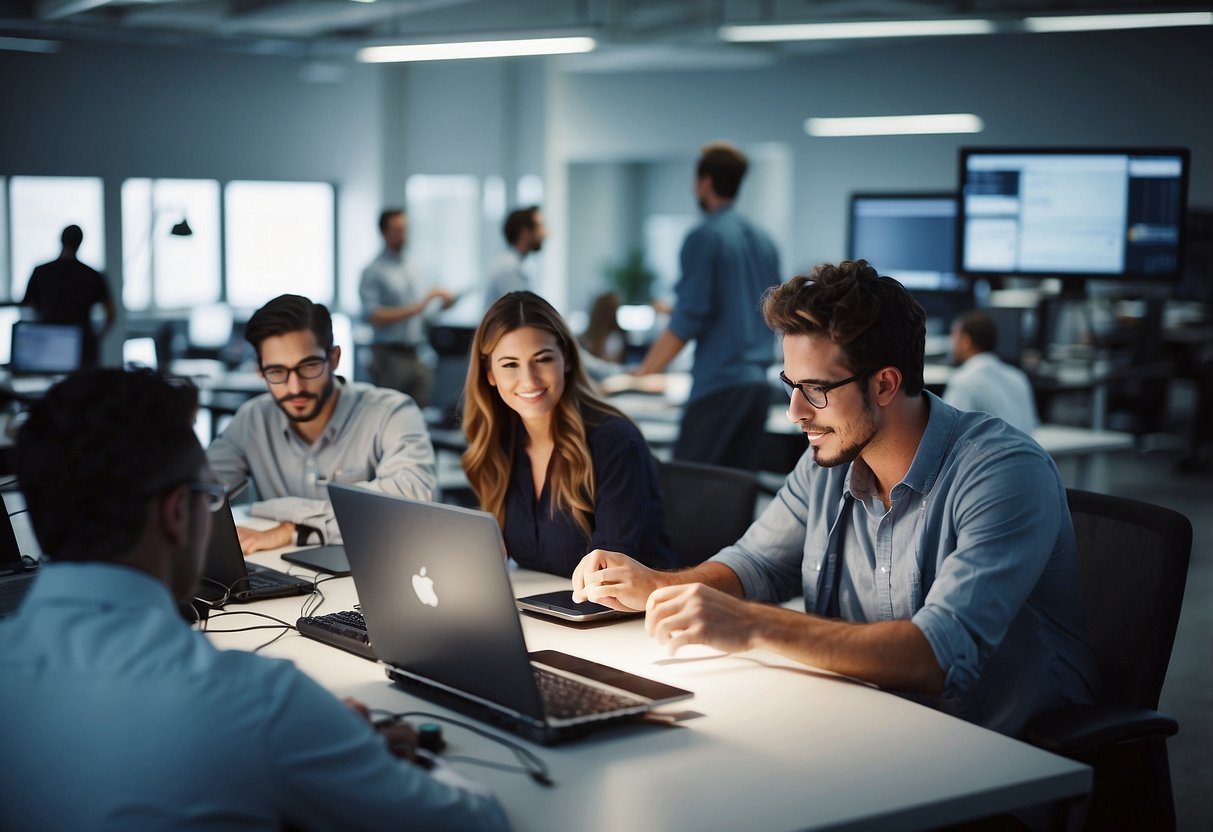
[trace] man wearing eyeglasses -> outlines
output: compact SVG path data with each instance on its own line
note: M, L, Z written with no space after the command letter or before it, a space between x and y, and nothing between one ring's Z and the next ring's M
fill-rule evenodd
M0 823L6 831L63 830L295 829L332 830L400 828L500 830L508 825L495 799L438 760L428 772L416 764L415 737L405 723L372 727L364 705L351 700L343 704L289 663L238 650L220 650L183 620L177 606L193 597L202 574L213 511L223 504L224 491L213 475L193 430L198 391L146 371L107 369L72 375L32 406L14 448L14 465L45 562L17 613L0 624L0 769L12 775L0 778Z
M925 314L900 284L859 261L819 266L770 292L763 305L767 324L783 335L784 367L781 379L789 398L788 418L803 430L810 446L774 499L741 539L697 567L676 573L654 571L619 553L596 551L585 556L573 575L574 598L646 613L646 630L672 650L697 642L730 652L763 649L920 698L948 712L1010 735L1019 734L1034 715L1061 705L1093 701L1096 666L1083 632L1074 536L1063 486L1052 459L1030 438L989 414L960 412L923 389ZM805 600L804 614L777 606L800 594Z
M282 295L268 302L250 317L244 336L253 347L268 392L243 404L222 433L211 443L207 453L212 469L229 487L251 476L259 499L251 508L251 515L280 522L267 530L237 527L244 553L310 542L338 543L342 539L326 495L328 482L354 483L388 493L420 500L431 499L436 484L435 457L421 411L410 397L399 392L343 380L335 375L340 359L340 347L333 344L331 317L326 307L297 295Z

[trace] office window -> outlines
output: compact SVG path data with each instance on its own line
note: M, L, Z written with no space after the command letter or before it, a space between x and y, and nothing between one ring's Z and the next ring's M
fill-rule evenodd
M227 184L224 195L226 256L227 300L232 306L252 309L283 293L299 294L317 302L332 304L335 288L335 201L333 188L329 183L235 181Z
M674 288L681 276L680 254L682 245L686 237L700 218L690 214L652 214L643 219L643 234L646 265L654 272L656 279L651 291L655 297L672 299Z
M49 177L15 176L9 180L9 205L10 297L18 301L22 300L32 270L38 265L58 257L61 251L60 234L66 226L74 224L82 229L84 237L78 256L81 261L100 271L105 271L105 236L102 180L97 177Z
M0 177L0 300L10 300L11 284L9 265L8 229L7 214L7 181L6 177Z
M219 217L219 183L214 180L190 180L133 178L123 181L121 193L123 241L123 302L128 310L181 309L219 301L221 285Z
M542 206L543 198L543 183L541 178L535 175L530 174L522 176L519 180L517 190L519 207L534 205Z
M481 197L479 182L474 176L454 175L446 176L414 175L406 180L406 197L409 221L408 252L426 285L440 285L453 291L479 288L481 281L479 258Z

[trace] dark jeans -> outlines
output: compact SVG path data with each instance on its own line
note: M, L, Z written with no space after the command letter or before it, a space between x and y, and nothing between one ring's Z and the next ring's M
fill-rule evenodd
M765 427L771 396L767 383L761 382L731 387L689 403L683 413L680 434L673 451L673 459L750 470L755 470L758 449Z

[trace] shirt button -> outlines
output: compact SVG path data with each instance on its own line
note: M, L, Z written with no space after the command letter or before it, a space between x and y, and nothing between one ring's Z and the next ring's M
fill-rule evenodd
M880 569L881 573L886 573L886 567L882 566Z

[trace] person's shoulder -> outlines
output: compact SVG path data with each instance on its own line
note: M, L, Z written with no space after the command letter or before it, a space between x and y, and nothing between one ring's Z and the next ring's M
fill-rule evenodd
M587 441L595 452L620 452L640 446L647 447L644 437L637 426L627 418L613 414L604 414L593 423L587 425Z

